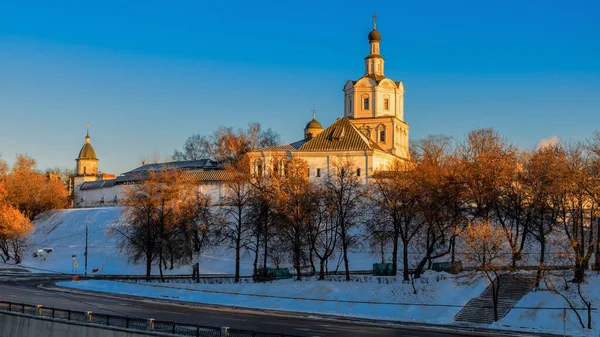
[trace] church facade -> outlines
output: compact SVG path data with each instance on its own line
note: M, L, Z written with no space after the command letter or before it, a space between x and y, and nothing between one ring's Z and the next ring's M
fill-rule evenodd
M356 173L364 183L368 183L369 178L376 170L384 170L396 160L409 161L409 126L404 120L404 86L402 82L397 82L385 77L384 69L385 61L380 52L381 34L374 23L374 29L368 34L369 46L369 53L364 60L364 75L357 80L348 80L343 88L344 114L325 130L314 117L304 128L304 139L287 145L268 147L249 153L252 174L266 174L275 167L281 165L281 161L296 158L304 159L309 167L309 179L319 179L330 174L335 161L342 157L350 159L356 168Z
M251 174L265 175L278 167L283 168L285 161L295 158L300 158L308 163L310 180L318 180L331 174L337 160L348 159L352 161L356 169L356 174L365 185L376 170L384 170L395 161L410 161L408 137L409 126L404 120L404 87L402 82L397 82L385 77L384 60L380 53L381 35L374 24L373 30L368 34L369 53L364 60L364 75L357 80L348 80L343 87L344 110L342 116L327 128L323 128L313 114L313 119L307 123L304 129L304 138L294 143L264 148L248 153ZM214 202L219 203L226 192L231 173L225 170L217 163L208 159L192 161L148 164L117 176L101 173L99 169L99 160L91 144L89 132L76 160L76 172L72 181L74 207L94 207L119 205L129 185L141 182L149 177L151 171L175 169L183 171L186 178L194 181L199 191L210 196Z

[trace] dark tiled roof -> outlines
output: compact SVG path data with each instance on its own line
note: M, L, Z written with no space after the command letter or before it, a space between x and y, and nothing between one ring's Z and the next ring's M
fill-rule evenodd
M298 150L302 152L305 151L340 151L373 150L379 150L383 151L377 144L368 138L353 125L347 117L342 117L318 135L301 146Z
M273 146L267 147L258 150L261 151L270 151L274 152L279 151L287 151L294 152L296 151L303 145L307 142L305 139L291 143L291 144Z
M85 182L81 185L80 190L89 190L94 189L105 188L114 186L116 182L115 179L113 179L109 180L91 181Z
M151 171L147 170L119 176L116 179L86 182L81 185L80 190L90 190L111 187L116 185L133 184L149 179ZM235 172L227 171L223 169L201 170L195 170L182 170L183 178L184 180L198 183L204 182L225 181L233 179L235 176Z
M224 181L231 180L236 177L236 173L232 171L222 170L195 170L191 171L185 171L183 174L183 179L188 180L199 182L218 181Z
M205 169L209 169L222 168L217 162L209 159L199 159L201 160L185 161L179 161L162 163L152 164L147 164L122 174L127 175L135 173L150 171L159 171L173 169L184 170Z

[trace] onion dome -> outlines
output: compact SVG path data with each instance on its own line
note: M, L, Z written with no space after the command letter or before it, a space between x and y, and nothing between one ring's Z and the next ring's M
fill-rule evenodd
M306 126L305 129L323 129L322 125L317 120L313 118Z
M369 42L372 42L377 41L377 42L381 40L381 33L375 29L373 29L368 35Z

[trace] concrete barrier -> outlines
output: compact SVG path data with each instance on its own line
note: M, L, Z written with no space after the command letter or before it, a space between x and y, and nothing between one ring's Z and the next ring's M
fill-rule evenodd
M164 334L153 332L134 332L129 330L112 327L106 327L69 321L54 320L47 318L8 312L4 312L0 311L0 336L21 337L37 337L41 336L50 337L132 337L155 336L167 336Z

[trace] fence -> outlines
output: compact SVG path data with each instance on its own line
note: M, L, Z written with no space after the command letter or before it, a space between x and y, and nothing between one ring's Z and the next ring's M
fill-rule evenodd
M0 311L14 312L29 315L59 320L65 320L73 322L100 325L142 331L150 331L171 334L177 336L214 337L300 337L291 334L258 332L249 330L232 329L227 327L219 327L203 326L199 324L193 324L156 320L152 318L148 319L99 313L94 313L90 311L81 311L65 309L5 301L0 301Z

